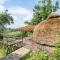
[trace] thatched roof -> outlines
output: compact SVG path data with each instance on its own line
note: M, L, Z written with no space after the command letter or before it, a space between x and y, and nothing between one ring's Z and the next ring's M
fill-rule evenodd
M35 27L35 25L29 25L22 27L18 28L19 30L24 31L33 31Z
M52 12L48 17L48 19L43 21L36 26L34 30L33 37L33 41L34 41L40 44L44 44L53 45L54 43L59 41L59 37L60 29L60 16L55 14L56 13L52 14Z
M56 18L60 17L60 15L56 14L58 13L52 12L48 17L48 19L55 18Z

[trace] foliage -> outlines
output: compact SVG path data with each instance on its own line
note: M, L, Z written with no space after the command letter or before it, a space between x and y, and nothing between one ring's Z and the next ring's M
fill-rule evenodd
M5 32L4 34L4 38L12 38L21 37L22 32L20 31L16 31L12 32L7 32L9 33ZM5 33L6 33L6 34L5 35Z
M54 52L53 57L55 60L60 60L60 48L55 48Z
M33 33L32 31L29 32L28 30L27 35L27 36L31 37Z
M50 56L47 52L39 51L33 51L29 53L25 56L20 59L23 60L60 60L60 42L53 45L56 47L53 47L54 50L52 54Z
M6 50L4 49L0 49L0 57L6 56Z
M60 1L56 0L56 4L55 2L54 4L52 0L39 0L38 5L35 5L33 11L33 17L31 21L30 22L26 21L25 23L29 25L35 25L42 21L43 20L45 20L50 13L53 12L57 11L58 8L59 10L59 2Z
M12 45L8 46L7 44L1 44L0 42L0 54L1 56L5 56L16 50L16 47L14 46L10 46Z
M23 60L48 60L48 54L46 52L42 52L34 51L32 52L31 52L22 58L20 59Z
M3 34L0 34L0 40L3 40Z
M56 43L54 43L55 48L60 48L60 42Z
M6 26L7 25L13 23L13 17L9 14L7 10L4 12L0 12L0 31L4 30Z
M55 43L54 46L56 46L52 49L54 49L53 55L52 53L51 57L49 57L49 60L60 60L60 41L59 43Z
M54 46L54 51L53 58L56 60L60 60L60 42L54 44L55 48Z
M6 28L6 32L14 32L19 31L19 30L12 28L14 29L10 28Z
M26 31L20 31L22 32L21 36L23 37L21 38L25 37L29 36L28 35Z
M5 33L3 33L5 39L6 38L14 38L14 39L18 37L20 38L20 37L24 38L23 37L31 36L32 34L32 32L20 31L5 31Z
M32 31L20 31L22 32L21 36L25 37L30 36L32 35Z

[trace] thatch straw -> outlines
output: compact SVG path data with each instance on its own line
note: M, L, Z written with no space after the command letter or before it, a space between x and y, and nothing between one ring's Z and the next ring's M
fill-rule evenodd
M59 41L59 37L60 29L60 16L56 15L55 13L53 14L51 13L48 18L48 19L43 21L36 26L34 30L33 37L33 41L35 41L37 43L42 44L53 45L54 43Z
M18 30L25 31L33 31L35 27L35 25L29 25L22 27L18 28Z
M56 18L60 17L60 15L59 15L54 12L52 12L48 17L48 19L55 18Z

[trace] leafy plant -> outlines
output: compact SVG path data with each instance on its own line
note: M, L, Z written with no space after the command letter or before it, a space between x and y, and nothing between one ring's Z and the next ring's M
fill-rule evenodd
M6 27L6 25L13 23L13 18L8 12L8 10L3 11L5 12L0 12L0 33L2 31L3 33L2 29L3 31Z
M6 56L6 50L4 49L0 49L0 57Z
M34 51L32 52L31 52L22 58L20 59L23 60L48 60L48 56L47 52L42 52Z
M1 44L0 42L0 54L4 56L5 56L16 50L16 47L11 45L9 46L6 44Z
M53 58L56 60L60 60L60 42L54 44L55 48L54 46L54 51Z
M12 38L21 37L22 32L20 31L15 31L13 32L9 32L5 34L6 33L2 33L4 34L4 38Z
M43 20L47 20L46 19L51 12L56 12L57 10L58 8L59 10L59 2L60 1L56 0L55 3L54 2L53 4L54 0L39 0L37 5L34 6L33 13L33 17L31 21L26 21L25 24L32 25L36 25Z

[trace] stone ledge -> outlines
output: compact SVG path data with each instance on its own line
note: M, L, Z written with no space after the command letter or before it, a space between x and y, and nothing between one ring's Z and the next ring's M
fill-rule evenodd
M31 51L29 50L31 49L28 49L23 47L13 52L7 56L0 59L1 60L18 60Z

